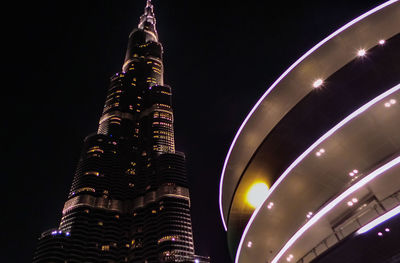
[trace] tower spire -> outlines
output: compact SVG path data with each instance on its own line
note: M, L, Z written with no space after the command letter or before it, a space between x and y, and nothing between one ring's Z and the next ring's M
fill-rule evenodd
M138 28L146 31L150 31L152 33L158 38L158 35L156 29L156 20L153 9L154 8L152 3L151 0L147 0L146 5L144 10L144 14L140 17Z

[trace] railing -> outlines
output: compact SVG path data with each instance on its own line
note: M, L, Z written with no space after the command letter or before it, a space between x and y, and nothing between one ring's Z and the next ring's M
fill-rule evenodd
M375 199L369 203L364 205L363 212L357 215L357 216L346 221L342 224L336 227L330 235L324 239L319 243L299 260L298 259L297 263L306 263L310 262L317 257L336 244L340 241L354 233L361 227L373 219L383 214L387 211L400 204L400 191L397 192L382 200Z

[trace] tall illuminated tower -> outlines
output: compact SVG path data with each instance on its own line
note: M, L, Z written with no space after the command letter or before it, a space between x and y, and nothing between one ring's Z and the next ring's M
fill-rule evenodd
M34 262L195 262L190 211L190 201L186 175L184 154L175 151L173 110L171 103L171 88L163 83L163 49L158 37L152 2L148 0L138 26L131 32L122 71L111 77L111 81L97 133L90 135L85 139L83 149L63 212L59 227L42 233L34 257Z

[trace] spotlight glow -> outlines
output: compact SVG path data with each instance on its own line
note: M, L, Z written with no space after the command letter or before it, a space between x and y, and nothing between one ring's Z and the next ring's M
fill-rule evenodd
M251 205L252 207L256 208L262 204L267 194L269 189L267 185L265 183L261 182L253 184L247 193L246 197L247 203Z
M366 50L365 49L361 49L357 51L357 55L360 57L362 57L366 55Z
M323 80L322 79L318 79L314 81L313 86L314 88L318 88L319 87L323 84Z
M386 41L382 39L383 40L379 40L379 44L382 45L384 45Z

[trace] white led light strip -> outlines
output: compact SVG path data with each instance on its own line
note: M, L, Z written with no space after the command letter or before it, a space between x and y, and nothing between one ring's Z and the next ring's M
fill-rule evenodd
M221 175L219 190L219 201L220 213L225 231L227 230L226 223L224 217L222 203L222 190L224 177L226 168L231 154L234 146L241 132L248 121L254 112L265 98L277 85L280 81L284 78L299 64L311 54L316 50L323 45L328 41L345 30L361 20L389 5L394 3L399 0L390 0L376 7L353 20L337 30L316 45L301 57L284 72L267 90L257 102L252 109L248 114L238 130L235 136L229 149L226 157L224 163Z
M400 84L397 85L380 95L361 107L351 114L322 136L291 164L285 171L276 181L272 186L268 192L264 200L262 205L255 209L242 235L238 248L235 259L235 263L239 263L239 256L242 249L244 240L255 218L264 204L268 198L272 193L286 177L309 153L315 150L321 143L327 139L338 130L371 107L382 100L400 89ZM312 218L315 219L316 215ZM312 220L307 222L313 222Z
M375 219L366 225L361 228L357 231L357 234L362 234L367 232L380 224L393 217L399 214L400 212L400 205L387 212L381 216Z

